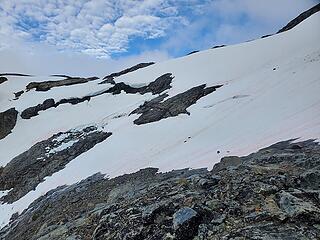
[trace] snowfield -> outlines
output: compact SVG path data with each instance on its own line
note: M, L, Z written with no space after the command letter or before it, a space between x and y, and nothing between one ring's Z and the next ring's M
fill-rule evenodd
M58 186L75 183L99 171L110 177L133 172L146 167L158 167L160 171L169 171L174 169L207 167L209 169L225 155L245 155L279 141L297 138L302 139L318 139L320 134L320 30L320 13L316 13L291 30L266 38L231 46L208 50L153 65L115 78L115 82L124 82L132 86L141 86L146 85L165 73L172 73L174 78L170 89L166 91L170 97L204 83L208 87L222 84L221 88L202 98L187 109L191 115L182 114L155 122L136 126L133 122L139 116L135 114L128 116L135 109L146 101L157 97L149 93L143 95L122 93L118 95L104 94L75 105L65 104L49 109L30 119L23 119L19 116L15 127L9 135L0 141L0 166L4 166L14 158L38 142L46 139L57 133L92 125L107 132L112 132L112 136L68 163L65 168L48 177L32 191L12 204L3 203L0 207L0 227L5 226L13 213L22 211L33 201L50 190ZM60 78L26 77L10 77L8 81L0 84L0 113L14 106L20 113L28 107L36 105L51 97L58 101L63 98L81 97L111 88L112 84L98 84L101 79L82 84L52 88L46 92L37 92L33 90L26 92L16 101L13 93L24 89L30 81L58 80ZM61 145L58 149L52 149L50 153L70 147L71 143L65 146ZM0 191L0 196L8 193Z

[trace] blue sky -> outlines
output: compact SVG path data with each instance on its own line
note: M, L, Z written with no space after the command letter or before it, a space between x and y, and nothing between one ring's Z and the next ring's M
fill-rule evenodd
M143 0L13 0L0 0L0 53L9 49L19 49L32 54L45 56L47 52L58 54L74 54L96 59L122 60L136 58L140 59L154 57L154 61L186 55L189 51L206 49L216 45L238 43L256 38L266 34L275 32L298 14L319 2L318 0L270 0L266 1L254 0Z

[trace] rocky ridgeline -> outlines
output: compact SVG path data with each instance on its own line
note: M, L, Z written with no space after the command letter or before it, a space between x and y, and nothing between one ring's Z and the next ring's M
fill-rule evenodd
M112 179L107 179L99 173L71 186L63 186L51 191L31 204L21 215L15 214L10 224L1 230L0 239L151 239L192 239L196 240L211 239L320 239L320 146L312 141L293 143L288 141L276 144L245 157L225 157L209 171L205 169L191 170L186 169L163 173L157 173L157 169L152 168L144 169L132 174L125 175Z
M115 84L114 78L121 76L126 74L149 66L155 64L155 62L148 62L146 63L140 63L133 66L129 68L122 70L123 71L113 73L108 75L103 78L104 81L100 82L100 84L104 84L108 83Z
M316 13L320 11L320 3L302 13L297 17L295 18L291 21L285 26L276 33L279 33L284 32L289 30L293 28L306 19Z
M28 91L32 89L34 89L37 91L47 91L55 87L68 86L78 84L88 83L87 82L99 79L98 77L81 78L79 77L67 77L66 79L55 81L51 81L35 82L31 82L26 86L26 90Z

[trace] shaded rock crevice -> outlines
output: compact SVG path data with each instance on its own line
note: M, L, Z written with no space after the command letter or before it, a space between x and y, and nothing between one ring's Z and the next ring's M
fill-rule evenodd
M10 134L12 129L15 127L17 119L18 113L18 111L14 109L16 108L12 108L0 113L0 139L6 138L5 137L9 134Z
M54 173L59 171L65 167L68 163L78 156L92 148L96 145L112 135L110 132L105 132L99 131L94 125L80 130L73 130L66 132L60 132L47 139L35 144L28 150L14 158L4 167L0 173L0 190L8 190L12 189L7 195L2 197L1 201L8 203L11 203L21 198L30 191L35 189L38 184L43 181L45 177L50 176Z
M134 123L138 125L159 121L166 118L178 116L180 114L190 114L186 109L197 102L201 98L215 91L223 85L219 85L211 87L208 87L204 84L190 89L165 100L164 99L169 96L167 94L163 94L151 100L146 102L130 113L131 114L141 114L138 119L134 120Z

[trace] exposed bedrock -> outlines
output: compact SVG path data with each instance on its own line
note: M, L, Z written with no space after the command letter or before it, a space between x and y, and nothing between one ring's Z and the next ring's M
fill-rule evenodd
M67 132L61 132L52 136L50 138L37 143L28 150L12 159L4 168L0 169L0 191L13 189L6 195L0 199L5 202L11 203L21 198L30 191L35 189L38 184L47 176L51 176L53 173L57 172L65 167L65 165L81 154L92 148L97 144L103 141L111 135L111 133L99 131L96 127L92 126L79 130L71 130Z
M122 70L123 71L113 73L104 77L103 80L105 80L99 83L100 84L111 83L115 83L114 80L115 77L119 77L120 76L128 73L131 72L135 71L139 69L147 67L154 64L154 62L150 62L146 63L140 63L129 68Z
M129 114L141 114L138 119L134 120L134 123L138 125L154 122L170 117L176 116L180 114L190 114L186 109L190 106L194 104L201 98L213 92L219 88L223 85L212 86L214 87L208 87L204 84L190 89L165 100L164 99L169 95L163 94L150 101L145 102L144 104L140 106Z
M66 104L69 103L73 105L86 101L90 101L94 97L100 96L100 95L109 93L116 94L120 94L121 90L129 94L133 94L137 93L144 94L149 92L153 94L158 94L166 90L171 88L171 83L173 78L171 73L168 73L161 76L147 86L136 88L130 86L123 83L118 83L114 86L104 91L82 97L77 97L62 99L57 102L54 101L54 99L48 99L41 103L35 106L30 107L26 109L20 114L23 119L29 119L33 117L38 115L40 111L44 111L48 109L53 107L57 107L62 104Z
M227 45L217 45L213 47L211 48L214 49L225 47Z
M31 77L32 75L17 73L1 73L0 76L11 76L26 77Z
M131 94L135 94L137 93L144 94L149 92L153 94L158 94L166 90L171 88L171 83L173 78L172 73L166 73L147 85L148 86L138 87L133 87L122 82L116 84L108 90L106 91L109 93L116 94L120 94L122 90L126 93Z
M67 86L71 85L80 84L86 83L93 80L99 79L98 77L82 78L69 78L63 80L53 81L34 82L29 83L26 87L27 91L34 89L37 91L47 91L54 87Z
M34 116L38 115L39 110L40 111L43 111L55 106L55 102L54 99L47 99L42 103L32 107L30 107L26 109L21 113L21 117L24 119L29 119Z
M1 84L7 81L8 79L5 77L0 77L0 84Z
M40 111L44 111L48 109L53 107L57 107L62 104L66 104L69 103L73 105L86 101L90 101L90 99L94 96L85 96L81 98L74 98L62 99L57 102L54 101L54 99L47 99L42 103L35 106L30 107L26 109L21 113L21 117L24 119L29 119L33 117L38 115Z
M6 138L5 137L9 134L10 134L12 129L15 127L17 119L18 111L14 109L16 108L12 108L3 112L0 112L0 139Z
M18 100L20 97L24 92L23 90L19 91L14 93L15 97L14 100Z
M144 169L132 174L128 174L112 179L106 179L102 174L98 173L74 185L59 187L36 200L20 216L16 214L10 225L0 231L0 238L7 239L111 239L145 239L149 240L160 239L192 240L247 239L308 239L315 240L320 239L320 223L319 184L320 148L318 144L312 141L297 143L287 141L264 149L245 157L238 157L240 161L226 158L223 165L210 171L205 169L179 170L166 173L157 173L157 169L153 168ZM312 173L318 177L307 177Z
M185 56L188 56L199 52L199 50L195 50L190 52Z
M320 11L320 3L318 4L306 11L302 13L297 17L291 21L284 27L277 32L278 33L284 32L289 30L293 28L312 15Z

